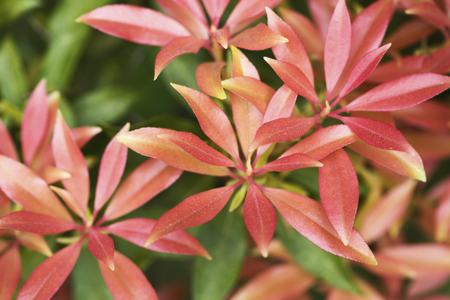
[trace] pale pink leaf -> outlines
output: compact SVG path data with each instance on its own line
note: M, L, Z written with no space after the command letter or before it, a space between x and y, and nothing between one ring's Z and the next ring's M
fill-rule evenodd
M224 12L230 1L231 0L204 0L202 1L204 5L213 25L217 27Z
M284 85L278 89L273 96L270 101L264 114L263 122L265 123L276 119L283 118L287 118L291 116L295 108L295 104L297 96L294 91L293 91L286 85Z
M18 155L12 138L7 129L1 120L0 121L0 140L2 141L0 144L0 155L4 155L9 157L15 160L18 160Z
M90 140L102 131L103 130L99 127L91 126L86 126L84 127L73 128L72 130L72 134L79 148L83 148Z

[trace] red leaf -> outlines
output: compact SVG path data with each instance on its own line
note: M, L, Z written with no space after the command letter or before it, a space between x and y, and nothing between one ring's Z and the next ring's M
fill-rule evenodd
M344 0L339 0L337 4L329 24L327 36L324 51L324 63L326 83L328 92L331 93L335 87L348 61L350 55L352 31L350 17Z
M212 97L220 99L226 99L226 94L222 86L221 81L222 81L221 74L222 70L225 65L223 62L207 62L199 65L196 70L196 81L200 89L206 94Z
M393 111L412 107L423 102L444 91L450 87L450 77L431 73L424 73L407 76L396 80L381 84L367 92L346 106L347 111Z
M412 15L416 15L444 31L450 27L450 21L448 16L433 2L422 2L420 3L414 4L405 11L408 14Z
M0 169L2 170L0 173L0 186L3 192L12 200L22 205L25 210L32 212L44 214L66 220L71 220L70 216L66 210L48 187L45 181L38 176L25 166L18 162L9 158L0 155Z
M150 232L152 231L157 220L138 218L129 219L109 225L106 229L111 233L139 246L155 251L167 253L190 255L199 255L208 258L210 257L208 253L195 238L184 231L178 231L170 233L164 236L150 245L146 246L145 245Z
M208 222L214 218L222 209L224 207L231 196L236 186L226 186L224 187L213 189L193 195L185 199L179 204L162 215L153 229L147 241L148 244L152 243L167 234L176 231L203 224Z
M372 146L379 148L390 150L394 150L408 152L411 148L411 147L400 131L390 124L366 118L354 117L339 117L362 141Z
M1 120L0 121L0 140L2 141L0 144L0 155L4 155L9 157L15 160L18 160L18 156L16 150L13 140L8 131Z
M322 160L324 166L319 169L319 188L321 200L328 218L344 244L348 244L353 232L353 226L358 204L359 195L358 180L351 161L344 150L338 150Z
M243 208L244 212L244 221L249 232L261 253L264 257L268 257L268 250L269 244L272 239L276 227L277 219L275 211L272 205L263 194L258 186L254 184L251 184L247 192Z
M57 168L67 171L71 174L71 178L63 180L63 184L68 191L72 194L82 211L86 213L89 196L89 175L86 162L82 153L75 141L75 140L69 128L59 112L56 120L52 144L53 155L55 162Z
M271 121L265 123L260 127L256 133L256 135L251 147L251 150L255 149L260 146L274 143L290 141L294 139L298 138L302 136L311 129L315 122L315 118L282 118Z
M138 153L142 155L159 159L172 166L187 171L216 176L224 176L229 172L225 166L234 166L233 162L222 154L202 141L196 136L190 133L158 128L152 128L148 127L135 130L118 136L119 141Z
M270 9L266 8L269 28L283 36L288 40L288 42L277 45L272 49L277 60L289 63L295 66L308 78L311 85L314 85L314 77L312 67L305 49L302 43L292 28L279 17Z
M317 160L321 160L333 152L346 146L356 141L355 135L353 133L346 125L335 125L319 129L313 134L302 140L286 151L281 157L285 157L297 153L301 153L306 154L312 158Z
M45 235L61 233L67 231L75 229L76 224L65 220L36 213L24 211L17 211L19 212L14 212L1 218L0 219L0 228L7 229L29 232L41 235Z
M150 9L131 5L115 4L113 5L107 5L96 9L80 17L78 20L107 34L137 43L152 45L164 45L176 37L189 35L189 32L180 24L176 21L156 11Z
M312 158L307 155L301 153L297 153L291 155L282 157L275 160L261 167L254 170L254 173L259 175L264 174L271 171L280 172L291 171L303 168L314 167L322 167L323 165L322 163Z
M272 88L261 81L257 79L251 77L245 76L240 77L233 77L229 79L222 81L222 86L228 91L236 95L249 102L259 109L263 113L265 112L267 105L275 92ZM256 90L259 93L255 93Z
M94 229L89 232L88 237L88 248L91 253L100 261L105 264L108 268L114 271L115 267L114 258L114 243L111 237L108 236L97 231L97 229Z
M162 48L157 55L155 61L154 80L156 80L164 68L172 61L177 57L184 54L192 53L196 54L205 43L205 41L191 36L186 37L178 37L173 39Z
M265 61L270 65L275 72L286 85L295 92L299 95L304 97L312 103L318 103L319 101L313 86L306 75L299 69L295 65L285 62L265 57Z
M46 131L52 129L47 127L49 118L48 97L46 89L46 81L42 80L35 88L28 101L24 111L23 120L20 133L21 137L21 143L24 162L30 166L33 159L39 148L47 135Z
M344 245L330 223L320 203L300 195L283 190L270 188L264 188L263 192L289 224L295 228L298 232L323 249L336 255L349 259L373 265L377 263L371 251L359 234L355 231L352 232L348 246Z
M179 177L183 173L179 170L168 166L159 160L149 159L140 165L130 174L120 186L113 197L102 218L109 220L119 217L136 209L152 199L155 196L172 185Z
M225 9L229 3L230 0L202 0L203 3L210 18L212 23L217 27L219 23L223 13Z
M17 298L19 300L29 300L27 299L44 300L51 299L53 295L57 292L69 275L73 268L78 258L82 244L80 241L61 250L43 262L34 270L21 289Z
M10 300L12 299L20 280L21 270L21 263L19 250L16 245L12 245L4 252L0 256L0 299L5 300Z
M172 84L172 85L183 97L189 105L197 118L201 128L206 135L219 146L225 150L235 158L239 159L239 150L235 134L232 126L227 116L220 107L204 94L189 88L180 85Z
M267 49L275 46L281 44L288 42L286 38L281 35L274 32L268 27L264 23L260 23L252 28L247 29L240 33L236 36L231 39L230 44L232 44L239 48L250 50L255 50L255 51Z
M151 284L148 282L146 277L138 267L129 259L120 253L115 251L115 270L113 271L102 263L99 263L99 267L103 278L108 288L115 299L140 300L157 300L158 298Z
M127 154L128 150L126 146L118 142L115 138L120 134L128 132L130 125L126 124L109 143L106 148L101 159L97 182L95 195L94 210L95 215L104 205L109 199L118 186L124 172L127 159Z

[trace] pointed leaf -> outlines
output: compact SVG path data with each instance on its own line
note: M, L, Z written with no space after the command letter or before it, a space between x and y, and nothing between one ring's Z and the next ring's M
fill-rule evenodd
M196 136L190 133L158 128L141 128L119 136L118 140L133 150L142 155L159 159L171 166L187 171L217 176L224 176L229 172L225 166L234 166L233 162L215 149L206 144Z
M71 193L66 190L65 189L54 186L50 186L51 190L57 194L65 204L69 207L71 211L78 215L78 216L84 220L86 219L85 213Z
M21 262L19 250L17 246L13 245L8 249L0 255L0 299L5 300L10 300L12 299L20 280L21 270Z
M266 10L269 28L275 32L285 37L289 41L286 43L278 44L272 49L277 60L289 63L295 66L308 78L311 85L314 85L314 79L312 67L305 49L298 37L291 27L286 23L270 9L268 7Z
M213 24L217 27L223 14L223 13L228 5L230 0L204 0L202 1L211 20Z
M303 168L314 167L322 167L323 165L322 163L312 158L307 155L300 153L290 155L281 157L265 165L260 168L258 168L253 172L256 174L264 174L268 172L282 172L291 171Z
M344 0L339 0L337 4L329 24L324 51L324 63L327 91L330 93L335 87L346 65L350 55L352 32L350 17Z
M239 48L256 51L260 50L264 50L275 46L281 44L288 42L286 38L281 35L274 32L268 27L264 23L259 23L259 24L251 28L245 30L237 35L231 39L230 43Z
M359 194L358 181L354 168L350 159L344 150L337 150L322 160L324 166L319 169L319 188L321 201L328 218L344 244L347 245L353 233L353 225L358 205Z
M178 231L167 234L149 246L145 246L148 237L157 221L158 220L139 218L134 218L114 223L106 228L109 232L139 246L155 251L166 253L182 254L187 255L199 255L208 258L209 254L196 239L184 231Z
M52 256L52 252L48 244L43 236L41 235L25 232L16 232L15 236L18 242L24 247L28 249L42 254L48 257Z
M237 77L244 76L251 77L255 79L260 79L258 72L256 68L246 56L237 48L231 45L230 47L232 55L232 72L231 76L233 77Z
M12 200L23 206L27 211L44 214L66 220L71 220L71 217L48 187L45 181L32 172L30 169L16 161L0 155L0 168L3 172L0 172L0 186L3 192Z
M79 148L83 148L91 139L102 131L101 127L87 126L85 127L80 127L72 129L72 134Z
M382 84L370 90L346 106L347 111L393 111L412 107L423 102L444 91L450 87L450 77L431 73L424 73L422 74L417 74L404 77Z
M91 253L101 262L105 264L108 268L114 271L115 267L114 258L114 243L112 239L108 236L99 232L95 228L89 232L88 237L89 237L88 242L88 248Z
M353 231L349 239L348 247L344 245L333 228L320 204L318 202L297 194L279 189L265 188L263 192L289 224L295 228L298 232L323 249L336 255L349 259L372 265L376 264L375 258L369 248L357 232Z
M120 253L116 251L114 255L115 259L115 269L112 270L102 263L99 263L99 267L104 280L108 288L115 299L144 300L157 300L158 298L153 288L141 270L129 259Z
M71 178L63 180L63 184L65 187L73 196L78 203L83 212L86 212L89 196L89 175L86 162L82 153L75 141L75 140L69 128L65 122L61 114L59 113L56 120L52 144L53 156L57 167L71 173Z
M0 144L0 155L4 155L9 157L15 160L18 160L18 157L15 145L14 144L13 140L3 122L0 119L0 140L2 141Z
M61 219L44 215L37 213L30 212L24 211L17 211L19 212L14 212L1 218L0 219L0 228L4 229L8 229L29 232L41 235L45 235L61 233L67 231L75 229L76 225L75 223Z
M206 94L212 97L220 99L226 99L226 95L221 83L221 74L222 70L225 65L223 62L207 62L199 65L196 70L196 81L200 89Z
M112 199L105 212L103 218L108 220L116 218L126 214L138 208L169 187L178 179L182 172L179 170L168 166L164 163L160 161L152 159L148 159L136 168L125 180L120 186Z
M95 214L100 210L109 199L118 186L124 172L127 159L127 154L128 150L126 146L118 142L115 138L120 134L128 132L130 125L126 124L113 138L109 143L106 148L101 159L95 194L94 213Z
M229 79L222 81L222 86L228 91L234 94L251 103L256 107L263 113L264 113L269 102L275 92L272 88L261 81L247 76L240 77L233 77ZM255 93L256 90L259 93Z
M264 123L277 119L282 118L290 118L295 108L295 104L297 96L290 88L284 85L278 89L273 96L268 105L264 115L264 120L263 118Z
M205 41L191 36L186 37L181 37L175 38L165 45L163 47L159 52L156 57L155 61L154 80L156 80L164 68L172 61L177 57L181 55L191 53L196 54L205 43Z
M181 94L193 111L198 120L200 126L203 131L209 138L235 158L239 159L239 151L237 142L232 125L224 111L207 96L199 92L189 88L173 84L171 85Z
M143 44L154 45L164 45L176 37L189 35L189 32L179 23L171 18L164 15L156 11L150 9L137 6L120 4L114 4L101 7L94 10L82 16L78 20L105 33L130 41Z
M234 186L227 186L213 189L193 195L185 199L179 204L162 215L153 229L148 240L149 243L153 242L167 234L176 231L203 224L208 222L214 218L222 209L226 204L231 196L235 188Z
M19 300L33 299L40 300L45 300L50 299L59 289L67 278L74 267L79 255L82 243L78 242L61 250L46 260L36 268L27 280L21 289L17 298Z

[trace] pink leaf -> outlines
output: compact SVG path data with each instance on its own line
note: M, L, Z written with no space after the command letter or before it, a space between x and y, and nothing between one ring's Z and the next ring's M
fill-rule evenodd
M430 23L440 29L445 30L450 27L450 21L448 16L433 2L422 2L413 5L406 10L406 13L412 15L416 15Z
M71 193L65 189L54 186L50 186L51 190L57 194L65 204L69 207L71 211L78 215L78 216L84 220L86 219L85 213Z
M447 132L449 130L450 118L450 106L439 102L431 100L432 101L425 102L412 108L400 111L394 112L394 116L402 121L412 125L426 130L427 131Z
M250 50L262 50L270 48L275 46L281 44L288 42L286 38L279 34L273 31L263 23L259 23L259 24L251 28L245 30L237 35L231 39L230 44L232 44L239 48Z
M198 255L209 258L209 254L196 239L184 231L178 231L167 234L149 246L145 246L149 234L153 229L157 221L156 220L140 218L134 218L114 223L106 228L109 232L139 246L147 248L159 252L179 254L192 255Z
M220 99L226 99L226 95L221 83L222 79L221 78L221 74L222 70L225 65L223 62L207 62L199 65L196 70L196 81L200 89L206 94L212 97Z
M19 250L16 245L12 245L4 252L0 255L0 299L5 300L10 300L12 299L20 280L21 270L21 263Z
M244 221L249 232L261 253L264 257L268 257L268 250L269 244L272 239L276 227L277 219L275 211L271 203L267 199L256 184L251 184L247 192L243 208L244 212Z
M322 160L324 166L319 169L319 188L321 200L328 218L344 244L348 244L353 232L353 225L358 205L359 194L358 181L357 176L350 159L347 155L344 150L338 150Z
M12 200L23 206L23 208L31 212L39 213L67 220L71 220L71 217L48 187L45 181L38 176L25 166L18 162L9 158L0 155L0 169L2 170L0 173L0 186L3 192Z
M378 200L364 216L361 223L360 231L366 242L372 242L383 236L390 228L398 223L405 214L409 204L412 199L413 193L416 183L411 180L407 180L388 191L388 193Z
M83 127L80 127L72 129L72 134L79 148L83 148L91 139L102 131L103 130L99 127L91 126L87 126Z
M304 97L312 103L318 103L319 101L313 86L306 75L299 69L295 65L285 62L265 57L265 61L270 65L275 72L287 86L299 95Z
M91 253L101 262L105 264L108 268L114 271L115 267L114 258L114 243L111 237L108 236L97 231L97 229L94 229L89 232L88 237L88 248Z
M330 20L337 2L336 0L308 0L307 3L312 17L320 32L322 38L325 42Z
M94 10L80 17L78 20L107 34L130 41L142 44L155 45L161 46L166 44L173 39L180 36L186 36L190 34L183 26L173 19L153 10L137 6L120 4L114 4L101 7Z
M375 69L380 61L390 47L391 43L384 46L373 50L362 56L360 60L356 62L349 75L344 85L339 94L338 98L342 98L362 84L371 74Z
M296 230L321 248L338 256L372 265L376 264L375 258L369 248L357 232L353 231L349 240L348 246L344 245L333 228L319 202L297 194L280 189L264 188L263 192L289 224L295 228Z
M306 154L312 158L317 160L321 160L333 152L346 146L356 141L355 135L353 133L346 125L335 125L327 127L318 130L306 138L302 140L286 151L281 157L285 157L297 153L301 153Z
M65 122L61 114L59 113L56 120L52 144L53 154L56 166L57 167L71 173L71 178L63 180L63 183L65 187L73 196L78 203L83 212L86 212L89 198L89 175L85 159L74 138L69 128Z
M333 289L328 295L327 300L385 300L386 298L379 293L376 289L372 287L368 284L358 279L357 280L358 287L360 291L360 294L358 294L338 289Z
M46 136L47 124L49 116L48 99L46 88L46 81L42 80L35 88L30 97L24 110L23 121L20 134L21 136L21 142L24 160L27 165L30 165L40 145L43 143Z
M178 179L182 172L179 170L168 166L164 163L160 161L152 159L148 159L136 168L125 180L117 190L106 210L103 218L108 220L116 218L132 211L148 202L155 196L173 184Z
M33 233L25 232L16 232L15 237L20 244L24 247L28 249L42 254L48 257L52 256L52 252L44 237L42 235L38 235Z
M227 116L222 109L207 96L197 91L180 85L172 84L173 87L181 94L193 111L199 123L201 128L206 135L219 146L225 150L235 158L239 159L239 150L235 134L232 126Z
M57 292L69 275L73 268L78 258L82 244L80 241L61 250L54 255L43 262L34 270L21 289L17 298L19 300L29 300L27 299L44 300L51 299L53 295Z
M127 152L128 150L126 146L118 142L115 138L120 134L128 132L130 125L126 124L109 143L106 148L101 159L95 195L94 210L95 215L104 205L109 199L118 186L124 172L127 159Z
M184 54L192 53L196 54L205 43L205 41L191 36L187 37L179 37L175 38L165 45L163 47L156 56L155 63L154 80L156 80L164 68L172 61L177 57Z
M0 140L2 141L0 144L0 155L4 155L9 157L15 160L18 160L18 157L15 145L14 144L13 140L8 131L1 120L0 121Z
M272 88L261 81L251 77L245 76L240 77L233 77L229 79L222 81L222 86L228 91L234 94L251 103L256 107L263 113L265 112L267 105L275 92ZM256 90L259 93L255 93Z
M225 9L228 5L230 0L204 0L202 1L210 18L212 23L217 27L219 23Z
M24 211L17 211L19 212L14 212L1 218L0 219L0 228L7 229L29 232L41 235L45 235L61 233L67 231L75 229L76 225L75 223L61 219L37 213L30 212Z
M314 167L322 167L323 165L322 163L312 158L307 155L299 153L298 153L282 157L275 160L259 168L254 171L255 174L264 174L268 172L273 172L271 171L280 172L291 171L303 168Z
M213 189L193 195L185 199L179 204L162 215L153 229L148 239L147 243L151 243L159 239L165 235L172 232L203 224L208 222L214 218L222 209L226 205L234 190L235 186L227 186Z
M408 152L411 148L411 147L400 131L390 124L366 118L354 117L339 117L362 141L372 146L383 149Z
M350 17L344 0L339 0L337 4L329 24L327 36L324 51L324 62L325 74L327 89L329 93L334 89L346 65L349 58L351 47L352 30Z
M297 118L294 117L290 118L282 118L273 120L263 124L256 133L256 135L251 147L251 149L255 149L260 146L274 143L290 141L297 138L302 136L311 129L315 122L315 118Z
M408 76L382 84L370 90L346 106L347 111L393 111L412 107L423 102L444 91L450 87L450 77L446 76L429 73L422 73Z
M305 49L303 45L292 28L273 12L271 9L267 8L266 11L268 19L268 24L269 28L283 36L289 41L289 42L277 45L272 49L277 60L289 63L297 67L308 79L312 86L314 83L314 79L312 67Z
M151 284L148 282L146 277L138 267L129 259L120 253L115 251L115 269L112 270L100 262L99 267L103 278L108 288L115 299L140 300L157 300L158 298Z
M263 119L264 123L275 120L275 119L292 117L291 116L295 108L295 104L297 96L292 90L285 85L284 85L278 89L273 96L270 101L265 112Z
M229 170L224 166L234 166L233 162L215 149L206 144L196 136L190 133L158 128L142 128L121 135L117 138L120 142L142 155L162 160L169 165L184 170L204 174L219 176L223 176L227 174Z
M269 300L294 299L303 293L306 293L309 288L314 283L315 279L308 274L303 272L297 266L290 264L278 264L258 274L236 292L231 298L231 300L251 300L262 299Z
M255 79L260 79L260 77L256 68L251 62L240 50L233 46L230 47L231 50L232 56L232 69L231 76L233 77L237 77L244 76L251 77Z

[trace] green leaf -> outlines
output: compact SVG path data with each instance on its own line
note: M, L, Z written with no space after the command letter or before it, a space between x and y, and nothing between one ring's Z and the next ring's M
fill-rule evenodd
M108 300L112 298L104 282L98 267L98 264L95 258L85 249L82 251L74 269L71 277L73 296L73 300Z
M336 288L356 293L358 293L359 289L353 280L352 271L349 265L344 260L321 249L299 234L291 228L281 222L277 228L277 233L286 248L299 266L306 271L318 277Z
M10 38L5 38L0 47L0 86L1 94L4 99L17 105L23 101L27 94L27 81L23 67L21 58L15 45L13 40Z
M40 0L2 0L0 3L0 27L12 21L28 11L35 8L40 5Z
M130 106L135 100L137 96L136 92L126 88L116 87L102 87L83 96L75 102L73 108L79 124L90 125L114 122L121 118L127 111Z
M193 280L192 295L194 300L208 300L213 299L217 300L224 299L229 292L233 287L238 278L247 247L247 239L242 217L236 212L231 213L224 211L211 223L202 227L200 231L199 238L214 259L211 262L202 258L196 258L193 273Z

